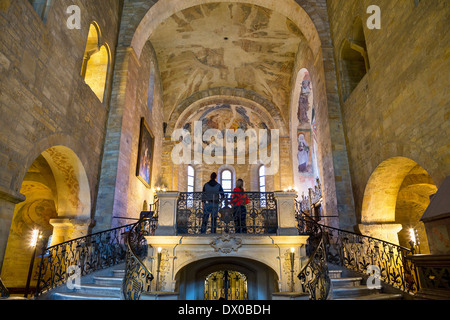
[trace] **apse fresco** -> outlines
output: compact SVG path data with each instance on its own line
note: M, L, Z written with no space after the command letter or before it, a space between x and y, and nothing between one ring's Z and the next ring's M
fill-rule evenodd
M255 130L257 134L260 129L270 130L267 123L261 119L261 115L249 108L241 105L219 104L218 105L208 106L202 108L194 115L189 118L183 128L191 132L193 131L194 122L202 122L202 133L205 133L208 129L220 130L225 138L226 130L241 130L245 131L250 130Z

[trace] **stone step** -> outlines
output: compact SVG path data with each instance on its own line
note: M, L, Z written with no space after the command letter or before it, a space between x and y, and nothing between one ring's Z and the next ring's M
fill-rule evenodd
M361 286L361 283L363 279L362 277L349 277L347 278L331 278L331 282L332 282L334 288L350 287L354 287Z
M115 277L119 277L123 279L123 278L125 275L125 270L123 269L116 269L118 270L113 270L113 276Z
M121 286L123 281L123 277L107 276L97 276L93 278L95 284L113 286Z
M121 300L121 298L119 297L115 297L102 295L98 295L86 293L76 292L67 292L63 293L57 293L53 294L53 300Z
M88 283L90 284L83 284L73 292L82 293L104 296L113 297L119 297L120 299L121 293L121 287L115 286L111 286L99 284L92 284Z
M366 286L364 286L358 285L360 286L350 287L343 287L333 288L332 292L333 296L333 300L345 298L350 298L375 294L380 292L377 290L370 289Z
M367 295L361 296L351 297L335 299L333 300L402 300L403 296L400 294L390 294L382 293L378 293L376 294Z
M342 270L329 270L329 275L330 279L337 279L342 277Z

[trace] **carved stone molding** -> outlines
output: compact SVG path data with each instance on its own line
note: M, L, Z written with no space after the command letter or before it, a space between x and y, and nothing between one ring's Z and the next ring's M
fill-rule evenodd
M241 239L229 234L225 234L219 237L218 237L212 241L211 241L210 245L214 248L216 252L221 252L225 254L229 254L233 252L237 252L242 246L242 239Z

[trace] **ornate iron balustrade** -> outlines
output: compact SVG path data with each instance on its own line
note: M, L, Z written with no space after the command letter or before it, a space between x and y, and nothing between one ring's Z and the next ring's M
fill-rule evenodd
M307 262L300 272L298 276L304 289L309 292L310 300L326 300L329 298L331 289L331 282L328 271L328 263L327 258L328 254L326 244L326 237L321 225L300 210L301 211L297 211L297 217L299 234L304 235L309 235L307 251L309 258ZM298 203L296 203L297 210L302 206Z
M126 300L139 300L143 292L149 292L151 288L151 281L155 278L151 272L143 262L143 260L147 255L148 248L145 237L154 235L157 226L159 202L154 205L155 211L143 216L133 227L127 237L127 248L126 259L125 276L122 285L122 297Z
M277 216L277 203L275 199L274 193L246 192L242 193L231 192L223 195L217 194L208 194L201 192L196 192L192 193L180 193L177 203L177 234L189 234L195 235L204 234L229 233L268 234L272 234L277 232L278 225Z
M373 275L385 283L410 294L416 294L420 288L417 274L417 270L412 260L406 258L415 254L414 251L382 240L330 227L324 227L327 235L328 259L329 262L353 270L362 274L368 274L369 268L376 273Z
M310 243L311 248L318 252L319 261L326 262L341 266L365 275L369 274L369 269L376 273L373 276L383 282L410 294L414 294L418 292L419 288L419 283L416 268L412 260L406 258L414 254L414 251L382 240L335 228L322 225L317 223L301 210L301 205L297 203L297 213L296 211L299 234L311 236ZM319 270L323 267L314 266L315 262L312 261L311 271L315 269ZM318 280L314 283L319 283L323 280ZM318 272L317 277L323 275ZM325 259L323 256L324 252L326 255Z
M0 298L7 299L5 298L9 298L10 295L8 290L4 284L3 283L0 277Z
M44 249L41 258L35 297L37 298L43 294L49 291L65 284L73 277L81 277L119 264L125 262L127 250L127 237L130 232L138 223L136 223L93 234L66 242Z

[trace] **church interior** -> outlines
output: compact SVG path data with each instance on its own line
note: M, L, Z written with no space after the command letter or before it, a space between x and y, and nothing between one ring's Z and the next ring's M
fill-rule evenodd
M139 0L0 0L0 284L2 299L69 300L450 300L450 31L450 6L447 0Z

